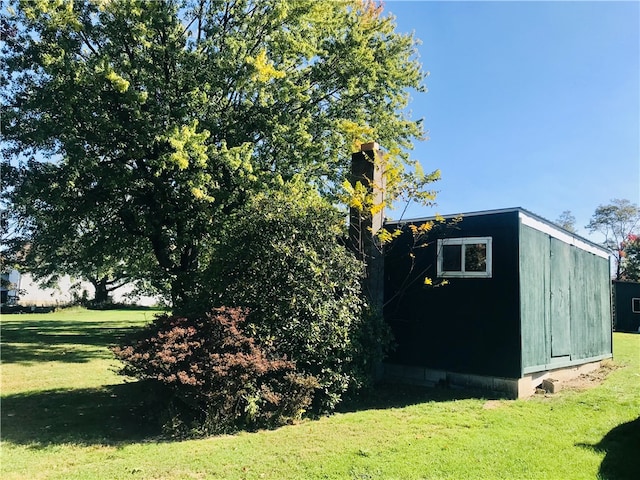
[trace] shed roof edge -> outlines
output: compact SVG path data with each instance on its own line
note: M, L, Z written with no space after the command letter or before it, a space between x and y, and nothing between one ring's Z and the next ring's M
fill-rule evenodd
M442 215L439 216L446 219L455 218L460 216L464 217L481 216L509 213L517 213L520 219L525 225L548 234L553 237L607 259L610 257L610 252L603 247L575 233L571 232L540 216L532 212L521 207L507 208ZM387 225L399 225L434 220L437 216L430 216L401 220L393 220L384 222Z

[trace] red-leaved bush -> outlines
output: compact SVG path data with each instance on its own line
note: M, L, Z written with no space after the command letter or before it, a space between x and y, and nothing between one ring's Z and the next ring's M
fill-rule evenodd
M222 307L201 318L191 319L166 315L160 316L142 332L138 340L131 345L112 348L115 354L125 365L121 373L143 380L156 380L167 386L174 393L173 406L179 418L172 418L169 427L175 433L194 433L209 434L227 432L240 428L274 427L299 418L312 401L317 382L315 378L297 373L295 362L272 355L241 330L246 316L243 310Z

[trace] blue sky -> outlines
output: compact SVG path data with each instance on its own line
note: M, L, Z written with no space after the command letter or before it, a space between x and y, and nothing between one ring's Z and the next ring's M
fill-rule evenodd
M440 191L435 208L410 208L407 217L455 213L520 206L553 221L566 209L574 213L579 234L588 235L584 228L597 206L616 198L626 198L638 204L640 197L640 2L518 2L447 2L386 0L385 11L395 14L398 32L413 32L422 42L419 51L424 70L431 72L426 82L428 94L415 93L411 104L412 118L423 118L430 140L417 143L412 156L421 162L426 172L440 168L443 178L435 187ZM389 212L390 218L401 214L399 209Z

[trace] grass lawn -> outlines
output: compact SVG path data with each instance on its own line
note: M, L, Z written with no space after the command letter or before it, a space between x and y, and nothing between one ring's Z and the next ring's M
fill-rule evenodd
M557 394L516 401L493 399L458 390L409 388L382 388L362 402L333 415L274 430L185 441L163 440L156 425L147 419L154 415L145 384L125 381L114 372L117 365L107 348L132 328L151 320L154 311L87 311L79 309L39 315L6 315L2 317L1 420L0 478L5 479L459 479L640 479L640 335L614 333L615 366L601 385L585 390L564 390Z

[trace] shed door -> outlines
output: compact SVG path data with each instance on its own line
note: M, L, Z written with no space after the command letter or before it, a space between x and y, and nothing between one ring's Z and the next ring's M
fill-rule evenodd
M550 238L551 243L550 248L551 261L550 266L550 309L551 331L551 356L555 357L571 355L570 311L570 265L571 253L569 245L554 238Z

